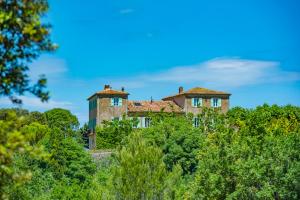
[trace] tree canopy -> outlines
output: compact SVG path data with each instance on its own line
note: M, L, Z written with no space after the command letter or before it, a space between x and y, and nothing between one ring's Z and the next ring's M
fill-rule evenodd
M6 0L4 1L0 1L0 96L7 96L15 103L21 103L21 100L17 97L27 92L29 92L38 97L43 101L49 100L49 92L45 90L46 86L46 79L43 75L35 84L30 83L30 78L28 74L29 67L28 66L30 62L39 57L40 53L53 51L58 47L50 40L50 30L51 26L43 21L42 18L46 13L48 9L48 4L47 0L33 0L29 1L25 0Z

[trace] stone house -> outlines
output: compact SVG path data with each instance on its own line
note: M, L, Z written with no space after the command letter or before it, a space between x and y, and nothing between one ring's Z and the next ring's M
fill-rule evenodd
M200 126L196 116L202 111L203 107L212 108L218 108L223 112L227 112L229 108L229 98L231 94L224 92L211 90L204 88L196 87L186 91L183 90L183 87L179 87L178 93L174 95L163 98L161 101L142 101L128 100L128 94L123 88L120 90L113 90L109 85L105 85L103 90L95 93L87 99L89 102L89 128L91 131L89 138L89 148L95 148L95 127L101 125L103 121L120 120L124 115L128 117L137 117L139 124L138 122L137 128L144 128L150 126L150 118L147 117L147 113L152 112L152 113L159 112L165 112L181 114L186 114L191 113L195 115L193 122L194 126Z

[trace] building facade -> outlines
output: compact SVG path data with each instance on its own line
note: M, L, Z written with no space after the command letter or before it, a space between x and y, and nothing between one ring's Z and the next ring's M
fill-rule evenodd
M196 116L200 113L204 107L209 108L218 108L223 112L227 112L229 108L229 98L231 94L224 92L211 90L209 89L197 87L184 91L183 87L179 87L178 93L174 95L163 98L161 101L140 101L128 100L129 93L126 92L123 87L121 90L113 90L109 85L105 85L103 90L95 93L87 99L89 102L89 128L91 131L89 138L89 147L94 149L96 140L95 131L96 126L100 126L104 121L119 120L124 116L131 117L137 117L139 124L138 122L137 128L144 128L150 126L150 120L147 116L147 113L164 112L182 114L192 113L195 117L194 122L194 126L199 126Z

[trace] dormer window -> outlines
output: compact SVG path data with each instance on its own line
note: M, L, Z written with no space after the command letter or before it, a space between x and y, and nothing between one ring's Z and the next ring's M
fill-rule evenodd
M116 97L112 98L111 99L111 106L122 106L122 98Z
M192 107L201 107L202 105L202 98L192 98L192 102L191 100L192 104Z
M211 101L211 107L221 107L221 98L212 98Z

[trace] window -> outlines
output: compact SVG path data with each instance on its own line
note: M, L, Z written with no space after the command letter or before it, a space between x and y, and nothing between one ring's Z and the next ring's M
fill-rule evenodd
M115 98L111 98L111 106L122 106L122 98L114 97Z
M202 98L192 98L192 107L201 107L202 105Z
M145 125L146 129L148 127L150 127L151 119L152 118L146 117L145 120Z
M194 117L193 120L193 126L195 127L199 127L199 118L198 117Z
M211 107L221 107L221 99L219 98L212 98L211 101Z

